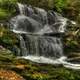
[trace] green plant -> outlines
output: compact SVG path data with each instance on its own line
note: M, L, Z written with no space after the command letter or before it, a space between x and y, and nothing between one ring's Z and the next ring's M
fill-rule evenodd
M0 9L0 20L4 20L8 18L11 14L6 10L2 9Z
M62 12L63 9L67 7L67 0L54 0L54 5L55 9L59 12Z
M15 6L16 8L16 2L18 1L14 0L0 0L0 20L6 20L4 19L8 18L13 15L13 13L17 12L16 11Z

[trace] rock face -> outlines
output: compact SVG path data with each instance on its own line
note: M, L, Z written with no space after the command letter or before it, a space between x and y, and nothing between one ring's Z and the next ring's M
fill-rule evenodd
M13 71L7 70L0 70L0 78L3 80L26 80L24 79Z

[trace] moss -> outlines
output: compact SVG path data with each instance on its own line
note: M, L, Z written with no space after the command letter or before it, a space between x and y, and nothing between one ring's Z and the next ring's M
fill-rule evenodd
M79 80L80 78L80 70L76 71L78 70L73 70L65 68L62 66L55 66L57 65L53 66L55 65L45 64L40 64L29 61L24 59L16 58L11 51L10 51L6 49L2 49L1 51L0 49L0 69L8 70L13 71L14 71L18 74L20 75L27 80L27 79L30 80Z

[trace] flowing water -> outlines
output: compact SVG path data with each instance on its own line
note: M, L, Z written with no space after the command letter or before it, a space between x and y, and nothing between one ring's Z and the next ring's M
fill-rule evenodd
M41 63L56 64L62 64L66 67L77 69L80 69L80 65L78 64L73 64L66 61L67 59L63 53L63 49L62 40L61 42L62 37L60 35L65 32L67 23L67 19L63 17L59 14L51 10L50 11L46 11L43 9L35 7L25 5L18 3L20 14L14 17L10 20L10 30L17 34L19 39L20 39L20 44L21 50L20 54L18 53L17 55L18 57L27 59L31 60L35 62ZM57 36L51 36L55 34Z

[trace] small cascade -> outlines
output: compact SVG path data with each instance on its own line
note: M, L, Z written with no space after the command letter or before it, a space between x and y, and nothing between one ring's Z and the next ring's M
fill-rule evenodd
M10 21L10 25L13 26L13 29L11 29L12 31L21 32L29 34L37 34L40 29L42 29L43 26L41 26L43 25L33 19L24 15L19 15L15 17ZM16 20L15 21L15 19L16 19ZM14 23L15 23L15 24L14 25Z
M27 35L25 37L25 42L27 46L28 49L27 50L29 54L30 55L41 56L48 57L46 58L50 57L51 58L52 57L57 58L61 56L63 56L62 52L63 54L62 49L62 44L60 38L53 37L41 36Z
M22 36L20 34L19 38L20 36L20 44L21 50L21 54L17 55L19 56L22 55L20 56L25 56L26 55L27 57L28 52L27 54L27 50L25 42Z
M43 25L48 24L48 21L47 12L43 9L35 7L36 12L38 15L39 17L40 15L41 20Z
M66 61L67 59L68 58L64 56L63 51L63 47L61 39L61 36L57 37L58 36L56 35L60 35L65 32L66 27L67 23L67 19L63 17L59 14L51 10L50 11L46 11L43 9L35 7L30 6L23 4L25 5L18 3L19 11L20 9L20 14L14 17L10 20L10 30L17 34L18 35L19 35L21 51L20 54L17 55L18 57L27 59L31 60L35 62L41 63L56 64L62 64L66 67L72 68L76 69L78 67L79 70L80 66L80 65L76 64L77 65L73 64L72 64ZM56 36L50 36L50 34L54 35L55 34Z
M26 11L24 10L26 5L23 5L19 3L17 3L19 8L20 14L26 14L24 12Z
M59 14L55 12L51 12L55 15L56 20L55 18L55 21L62 24L60 26L58 30L58 31L64 33L66 29L67 23L66 24L67 20L67 19L63 17Z

